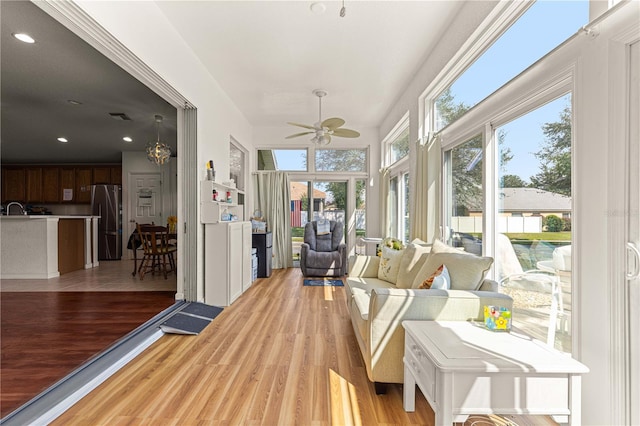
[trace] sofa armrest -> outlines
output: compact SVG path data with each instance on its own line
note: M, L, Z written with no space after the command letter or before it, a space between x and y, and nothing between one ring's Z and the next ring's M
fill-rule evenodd
M349 257L349 274L350 276L366 278L377 278L380 258L376 256L354 255Z
M499 286L498 282L495 281L490 279L485 279L478 290L481 291L486 291L499 292Z

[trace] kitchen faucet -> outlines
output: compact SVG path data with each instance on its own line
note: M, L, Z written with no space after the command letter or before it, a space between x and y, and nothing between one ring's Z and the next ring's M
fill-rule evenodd
M6 214L9 215L10 215L10 207L14 205L16 205L20 208L21 212L22 215L26 215L27 213L25 210L23 205L17 202L12 202L8 204L6 208Z

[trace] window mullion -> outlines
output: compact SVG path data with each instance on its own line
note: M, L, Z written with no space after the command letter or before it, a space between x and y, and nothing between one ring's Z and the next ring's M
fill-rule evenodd
M499 161L499 150L497 137L492 125L488 122L485 126L483 138L484 151L483 190L484 207L483 224L483 255L496 258L495 247L495 243L497 224L498 220L497 215L497 177ZM496 277L492 267L491 276Z

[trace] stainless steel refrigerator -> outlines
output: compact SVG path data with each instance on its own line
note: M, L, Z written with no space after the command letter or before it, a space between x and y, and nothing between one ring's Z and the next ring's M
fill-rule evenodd
M92 215L99 216L97 237L98 241L98 260L120 260L122 248L122 200L121 187L117 185L91 185L91 195Z

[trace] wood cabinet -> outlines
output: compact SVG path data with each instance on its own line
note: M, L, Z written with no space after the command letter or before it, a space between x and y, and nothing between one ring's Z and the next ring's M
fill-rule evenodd
M15 201L24 202L26 198L26 172L24 167L3 167L2 172L2 202L5 203Z
M45 165L2 165L2 194L1 199L4 204L13 201L24 203L60 203L87 204L91 202L91 184L122 184L122 167L117 165L83 165L67 166ZM64 189L72 190L71 199L64 200Z
M42 180L42 167L30 167L25 169L26 191L26 197L25 201L28 203L39 203L43 201Z
M251 222L230 222L232 223L205 224L205 303L220 306L229 306L245 291L251 286Z
M42 203L57 203L61 200L60 181L60 171L59 167L44 167L42 170Z
M92 184L111 184L111 167L93 167L93 177Z
M71 167L61 167L60 170L60 186L59 190L60 196L60 202L65 203L69 203L76 202L75 199L76 196L75 191L76 182L75 184L75 169ZM69 199L65 199L64 195L66 190L68 193L69 189L71 192L71 197L66 197Z
M76 167L75 172L75 190L74 198L76 203L91 203L91 186L93 182L93 167Z

